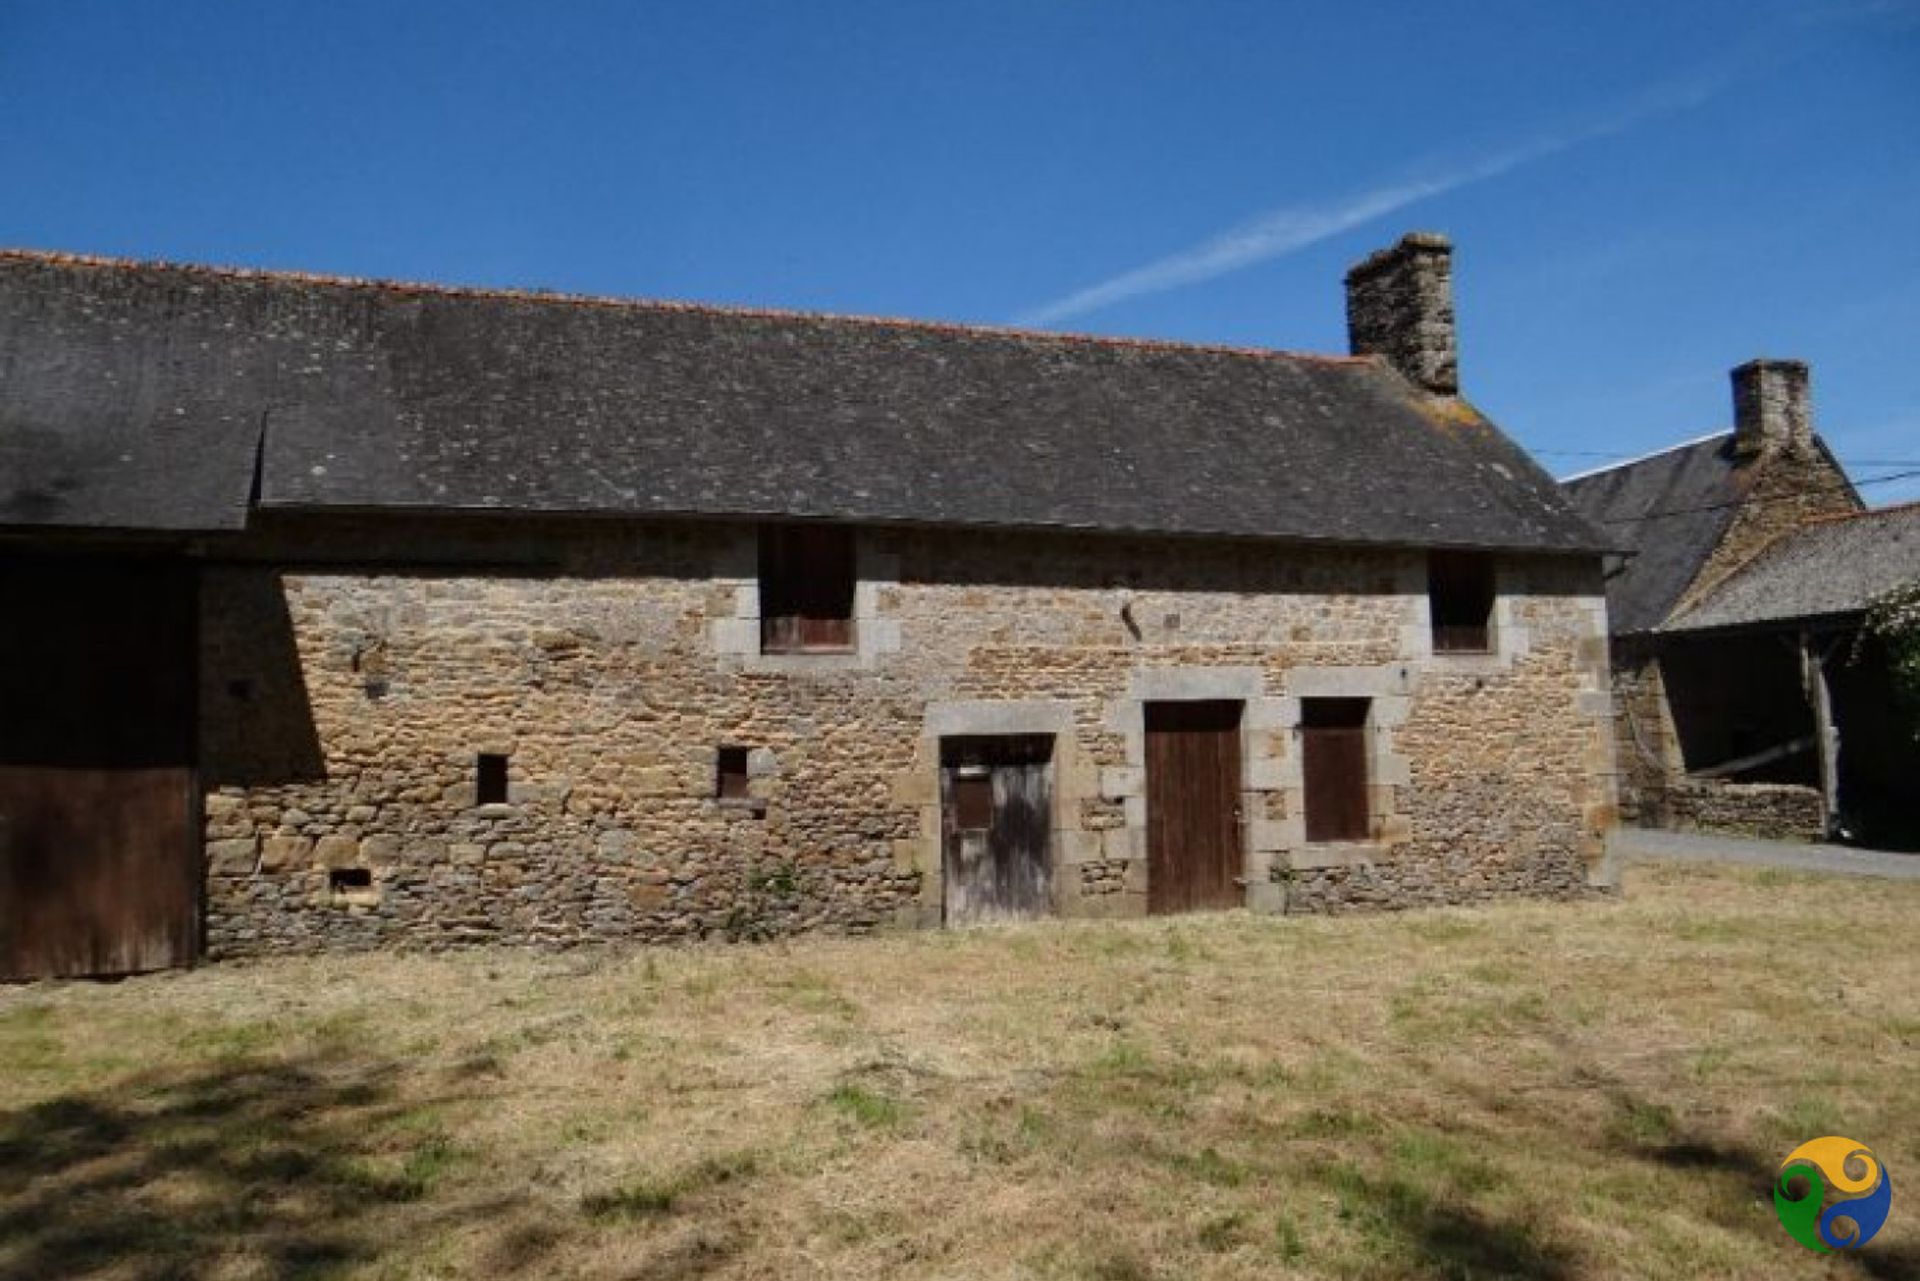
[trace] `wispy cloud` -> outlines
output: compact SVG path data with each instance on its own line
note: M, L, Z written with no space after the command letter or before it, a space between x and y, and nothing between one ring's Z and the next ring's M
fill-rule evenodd
M1425 164L1397 181L1320 204L1295 204L1272 210L1188 248L1042 304L1014 317L1015 325L1043 327L1129 299L1207 280L1283 256L1431 197L1498 176L1579 145L1695 105L1713 96L1734 76L1732 62L1656 87L1587 120L1458 162Z

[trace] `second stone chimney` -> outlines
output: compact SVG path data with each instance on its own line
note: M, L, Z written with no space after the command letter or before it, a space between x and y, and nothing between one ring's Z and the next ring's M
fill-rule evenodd
M1450 396L1458 393L1458 358L1451 274L1452 245L1446 236L1418 231L1404 235L1396 245L1370 255L1346 274L1347 308L1350 348L1354 355L1380 355L1413 382L1432 394Z
M1809 388L1809 366L1798 360L1755 359L1731 370L1735 413L1735 452L1742 457L1770 456L1783 453L1810 455L1813 445Z

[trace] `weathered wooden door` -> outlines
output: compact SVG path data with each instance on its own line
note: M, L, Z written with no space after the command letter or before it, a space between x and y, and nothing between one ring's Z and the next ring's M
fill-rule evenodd
M1148 910L1154 914L1235 907L1245 903L1240 804L1240 703L1227 701L1149 703L1145 708L1148 866Z
M178 563L0 558L0 798L0 979L121 974L185 964L197 957L200 938L201 869L193 759L195 717L194 576Z
M949 925L1030 919L1052 911L1051 802L1051 737L1040 735L952 738L943 740L941 774L944 852L944 921Z

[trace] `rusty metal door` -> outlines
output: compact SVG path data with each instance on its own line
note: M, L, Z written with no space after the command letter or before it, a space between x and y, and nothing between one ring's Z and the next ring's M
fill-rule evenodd
M191 569L175 562L0 557L0 769L0 979L129 973L184 964L196 959L201 935L201 870L193 757L195 718L195 580Z
M942 798L944 862L944 920L949 926L1030 919L1052 912L1051 805L1051 738L1045 735L950 738L942 741Z
M1157 914L1241 906L1245 900L1240 804L1241 770L1240 736L1241 704L1233 701L1151 702L1145 708L1148 866L1148 911Z
M1310 841L1351 841L1368 839L1370 832L1367 774L1366 722L1369 704L1367 699L1305 699L1302 722L1302 764L1305 799L1305 836Z

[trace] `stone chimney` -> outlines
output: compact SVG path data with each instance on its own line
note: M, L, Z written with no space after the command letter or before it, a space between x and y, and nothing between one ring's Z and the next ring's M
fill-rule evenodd
M1435 395L1453 396L1458 392L1457 346L1451 275L1452 244L1445 236L1418 231L1404 235L1396 245L1370 255L1346 274L1347 307L1350 348L1354 355L1379 354L1415 384Z
M1807 455L1812 452L1813 440L1810 409L1809 368L1805 362L1796 360L1754 359L1731 370L1735 413L1735 452L1744 458L1782 454Z

